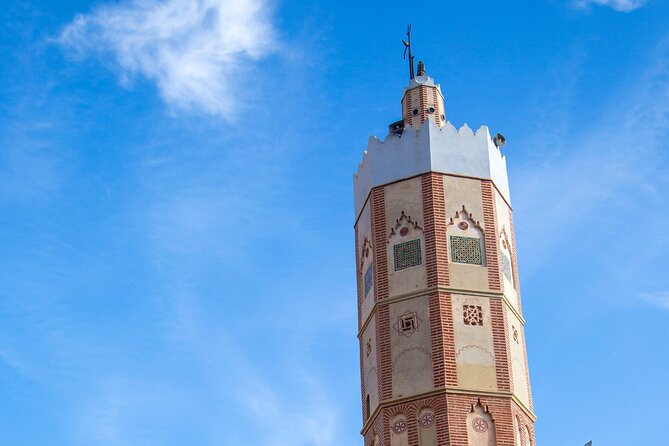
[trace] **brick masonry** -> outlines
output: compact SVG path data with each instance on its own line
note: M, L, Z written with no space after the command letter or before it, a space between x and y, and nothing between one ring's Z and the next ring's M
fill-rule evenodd
M390 421L398 415L406 418L409 446L419 446L419 433L418 414L425 409L430 409L434 412L437 437L437 446L469 446L467 416L479 402L489 413L493 420L497 446L532 446L536 445L535 434L532 421L511 398L505 397L482 396L459 394L448 394L444 393L424 398L418 398L411 401L403 402L381 409L365 436L365 446L371 446L373 438L377 435L379 441L375 446L390 446ZM530 444L524 441L526 427L530 434ZM516 428L520 432L518 436L523 440L522 444L516 444Z
M497 229L497 223L495 203L493 192L493 188L490 180L481 180L482 200L484 220L486 265L488 269L488 278L490 290L501 291L500 271L497 245L499 235Z
M434 382L434 386L437 388L448 386L453 387L457 386L457 369L455 359L455 346L452 313L452 302L451 295L446 293L433 293L429 298L430 327L431 335Z
M509 396L482 396L450 393L438 393L429 397L417 394L415 400L388 405L392 401L391 336L389 287L385 192L383 186L372 190L370 198L372 247L374 251L374 288L376 332L377 344L374 348L377 362L378 393L381 409L376 411L375 418L368 423L369 427L365 433L365 446L371 446L376 434L379 441L373 446L390 446L390 420L398 413L403 413L407 421L409 446L419 446L417 415L422 408L429 407L434 410L438 440L437 446L464 446L468 445L467 428L467 415L480 398L482 404L488 407L495 426L498 446L534 446L533 422ZM435 391L458 388L455 353L454 325L451 294L436 287L450 287L443 174L429 173L421 176L425 245L425 263L430 291L428 297L429 323ZM513 386L509 328L504 300L498 296L490 296L490 305L494 352L498 391L513 392ZM485 236L485 251L489 290L502 292L501 274L498 258L498 237L494 190L494 186L490 180L481 180L481 195ZM529 428L532 444L515 445L515 419ZM514 283L518 284L516 251L513 224L511 222L510 235ZM359 309L363 287L361 253L356 253ZM367 419L371 414L366 413L364 379L361 372L363 416ZM360 338L361 369L366 341ZM356 227L356 252L359 243Z
M372 246L374 253L374 276L375 302L388 297L388 263L386 246L387 240L386 228L385 197L385 192L384 188L380 187L373 190L371 194L372 218Z
M437 285L448 286L449 284L447 231L443 176L439 174L429 173L421 177L424 220L425 251L428 287Z

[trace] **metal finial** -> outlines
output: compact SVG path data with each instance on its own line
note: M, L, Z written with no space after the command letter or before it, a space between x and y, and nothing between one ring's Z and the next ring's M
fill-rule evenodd
M402 40L405 47L403 59L407 59L407 51L408 53L410 79L414 79L414 56L412 55L411 44L411 23L407 27L406 36L407 34L407 40Z
M417 67L417 76L424 76L425 74L425 66L423 61L419 61Z

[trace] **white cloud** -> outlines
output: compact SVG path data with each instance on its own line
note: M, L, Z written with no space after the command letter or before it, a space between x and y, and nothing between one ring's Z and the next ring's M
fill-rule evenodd
M580 8L586 8L592 5L598 5L607 6L618 12L630 12L639 8L643 6L646 2L646 0L577 0L575 4Z
M640 298L645 302L664 310L669 310L669 292L659 292L655 293L644 293L640 294Z
M550 253L589 230L596 234L593 224L597 224L606 215L610 216L623 209L633 213L641 203L653 203L653 219L658 220L669 211L661 195L669 162L664 149L666 139L669 134L669 38L663 40L650 55L651 64L625 92L610 92L616 107L611 107L594 122L570 122L570 118L562 116L560 111L571 107L570 101L543 104L544 108L558 110L547 114L547 118L553 116L556 120L542 119L528 138L527 144L551 149L543 151L541 157L528 160L517 173L512 172L512 199L519 215L518 225L528 229L520 241L530 263L542 264ZM575 86L568 79L561 95L569 97ZM568 67L565 71L578 72L578 67ZM581 225L573 224L574 219L581 221ZM644 255L634 261L643 262ZM627 254L630 264L632 254ZM661 240L654 245L663 245Z
M268 6L264 0L189 0L145 1L136 0L100 7L88 14L79 15L65 27L58 38L60 43L81 56L92 54L112 55L121 73L121 81L126 84L136 74L155 82L163 99L174 108L185 110L196 110L229 118L237 103L238 85L246 76L244 66L269 54L274 50L275 33L268 14Z

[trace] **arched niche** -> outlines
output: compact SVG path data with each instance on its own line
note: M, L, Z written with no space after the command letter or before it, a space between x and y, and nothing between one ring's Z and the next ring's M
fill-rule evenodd
M501 228L498 244L500 255L500 267L503 279L512 290L515 286L514 282L513 265L512 259L511 244L505 227Z
M363 299L366 299L369 295L373 295L374 275L374 259L372 245L371 241L366 236L363 241L361 249L360 262L363 286Z
M449 257L449 262L454 263L485 266L485 239L484 232L481 226L463 206L450 220L447 229Z
M391 438L390 446L409 446L408 437L408 426L407 419L405 415L400 413L392 417L390 423L390 440Z
M532 439L531 431L530 430L528 426L525 426L524 429L525 446L534 446Z
M399 271L423 265L424 261L424 244L423 229L414 221L402 211L401 215L397 220L388 237L388 242L390 249L389 253L393 271Z
M388 279L389 295L395 295L410 292L423 288L427 286L427 274L425 266L425 242L423 228L410 216L402 212L391 229L387 239L388 273Z
M514 423L515 441L516 446L523 446L522 439L521 423L519 417L515 415L514 419Z
M483 406L479 400L476 405L472 405L470 413L467 416L468 446L496 446L496 433L494 420L488 410L488 408Z
M436 420L433 409L429 407L425 407L419 411L417 419L419 430L419 446L437 446L437 439Z

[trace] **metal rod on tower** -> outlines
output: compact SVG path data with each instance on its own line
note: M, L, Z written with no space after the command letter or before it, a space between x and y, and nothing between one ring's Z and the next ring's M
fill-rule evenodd
M406 36L407 34L407 40L402 40L405 47L403 59L407 59L407 51L408 53L409 69L410 75L410 79L414 79L415 75L414 74L414 57L412 53L411 44L411 23L407 27Z

